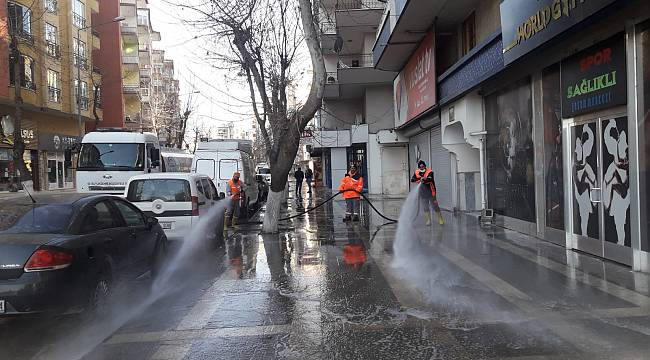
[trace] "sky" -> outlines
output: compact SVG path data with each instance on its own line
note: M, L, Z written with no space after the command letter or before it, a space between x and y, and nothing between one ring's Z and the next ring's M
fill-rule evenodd
M227 80L223 70L213 68L206 60L206 52L202 47L202 42L193 38L194 29L182 23L178 15L189 14L188 10L173 4L182 2L179 0L151 0L149 4L153 29L161 33L161 41L153 44L155 48L165 50L165 58L174 60L176 77L180 82L180 96L183 106L191 95L195 104L194 111L187 129L198 125L210 136L210 129L219 126L225 126L230 121L234 122L235 129L242 129L251 130L253 126L252 108L248 104L250 97L246 87L242 84ZM200 93L191 93L195 91Z

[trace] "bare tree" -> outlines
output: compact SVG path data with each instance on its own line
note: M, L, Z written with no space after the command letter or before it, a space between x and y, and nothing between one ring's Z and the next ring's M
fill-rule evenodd
M201 31L212 33L212 51L222 66L235 71L242 76L249 91L255 118L266 149L272 176L272 180L262 232L269 233L277 232L280 209L288 176L296 156L302 131L321 106L325 82L325 69L322 51L318 40L311 0L211 0L198 2L185 5L199 15L199 19L187 20ZM296 79L300 65L299 57L306 47L310 57L313 77L308 98L300 107L290 108L287 101L287 86Z

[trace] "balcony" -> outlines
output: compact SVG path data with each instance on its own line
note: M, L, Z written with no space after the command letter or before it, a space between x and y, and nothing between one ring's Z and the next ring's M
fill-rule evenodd
M338 0L336 7L336 23L339 28L344 27L367 26L378 26L386 5L386 1L372 0Z
M376 0L337 0L336 10L354 10L375 9L384 9L386 5L386 1Z
M140 90L139 85L128 84L124 84L123 87L123 93L128 94L139 94Z
M53 58L58 59L60 58L60 45L53 42L47 41L46 44L47 50L46 48L47 55Z
M61 101L61 89L54 87L50 86L49 85L47 89L48 91L48 102L55 103L60 103Z
M133 34L137 36L138 33L137 28L136 26L129 26L129 24L124 22L121 22L120 26L122 35L123 34Z
M86 27L86 20L84 16L79 14L73 13L73 24L78 28L82 28Z
M99 98L94 100L95 107L98 109L103 109L103 106L101 97Z
M140 78L150 78L151 76L151 69L149 68L143 68L139 69Z
M79 109L84 110L88 110L89 106L89 98L84 96L80 97L77 97L77 102Z
M74 54L73 61L74 66L78 67L83 70L88 70L88 63L86 58L79 54Z
M352 68L369 67L373 67L373 58L372 54L359 54L355 55L344 55L340 56L337 66L339 69Z
M14 35L20 40L25 43L27 43L31 45L34 45L34 36L30 33L22 29L11 29L10 32Z
M123 64L138 64L139 62L139 56L135 55L136 56L130 55L123 55Z

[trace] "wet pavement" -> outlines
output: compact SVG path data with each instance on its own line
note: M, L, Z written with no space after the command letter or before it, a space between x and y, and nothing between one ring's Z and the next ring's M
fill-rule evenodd
M364 203L361 223L343 223L344 203L338 199L310 213L282 224L280 235L260 235L259 224L242 225L230 233L224 249L194 251L192 257L182 262L166 282L169 290L158 294L151 290L151 280L143 279L124 290L108 318L99 321L78 316L43 319L20 319L0 320L0 359L278 359L479 359L490 358L535 359L599 358L650 359L650 279L646 274L634 273L629 268L570 251L554 245L499 228L480 228L475 217L445 213L446 225L428 227L416 220L409 238L396 240L397 226L380 218ZM404 199L370 199L387 217L397 218ZM321 190L316 199L290 200L288 214L298 213L331 195Z

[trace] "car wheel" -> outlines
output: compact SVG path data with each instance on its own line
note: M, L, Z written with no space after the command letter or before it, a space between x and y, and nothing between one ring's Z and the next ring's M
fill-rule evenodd
M90 293L89 302L89 308L90 312L101 314L107 310L113 286L109 268L105 267L100 272L96 281Z
M162 237L158 242L154 251L154 254L152 262L151 271L152 278L156 279L155 278L160 275L164 264L167 253L167 241L165 237Z

